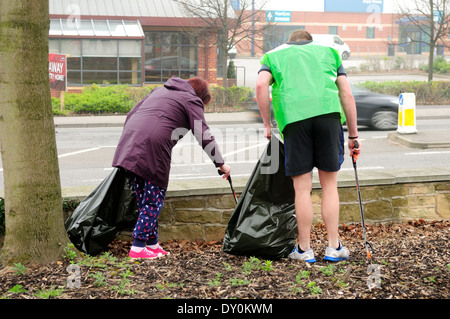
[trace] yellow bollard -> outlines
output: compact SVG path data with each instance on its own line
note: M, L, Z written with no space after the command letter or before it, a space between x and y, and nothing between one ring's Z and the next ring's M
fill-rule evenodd
M398 117L399 119L397 132L403 134L408 134L417 133L416 122L416 99L414 93L402 93L399 98L399 106Z

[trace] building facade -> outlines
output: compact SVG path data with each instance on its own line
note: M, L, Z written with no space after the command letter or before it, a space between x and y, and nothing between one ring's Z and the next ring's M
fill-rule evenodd
M50 18L49 49L50 53L67 54L67 86L72 87L88 85L95 83L101 85L120 84L137 85L162 83L172 76L187 78L200 75L211 83L218 83L218 79L217 58L216 35L211 32L205 32L205 26L200 19L185 17L180 8L174 1L134 0L124 0L116 1L104 0L82 1L74 0L66 1L50 0Z
M51 20L49 38L50 53L68 54L68 87L80 87L94 83L104 85L117 84L140 85L162 83L172 76L186 78L199 75L214 85L222 82L221 53L218 48L216 31L208 30L202 19L189 17L174 0L49 0ZM252 37L252 41L236 41L237 55L258 57L286 41L293 30L302 29L314 34L337 34L350 48L352 57L381 56L403 54L420 54L429 52L428 46L414 42L423 38L424 34L407 25L395 11L395 3L400 0L324 0L311 1L269 0L254 22L254 29L267 28L262 33ZM243 1L259 1L255 0L230 0L230 6L235 10L240 10Z
M271 49L286 42L292 31L299 29L308 31L313 34L331 34L338 35L350 48L353 56L359 57L411 54L429 54L429 49L426 32L419 29L399 14L402 8L406 10L418 8L415 0L330 0L305 1L268 0L265 12L265 18L256 23L256 28L261 29L272 23L260 36L256 37L251 49L249 45L238 45L238 54L251 56L259 56ZM450 39L450 33L444 40L439 43L437 54L444 54L444 44Z

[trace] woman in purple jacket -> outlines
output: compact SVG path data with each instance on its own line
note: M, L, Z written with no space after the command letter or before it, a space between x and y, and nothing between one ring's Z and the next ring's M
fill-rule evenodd
M220 150L205 121L204 114L204 107L211 99L207 82L197 77L185 80L173 76L161 87L156 88L130 111L126 119L123 131L115 153L112 166L124 168L130 175L130 179L138 202L139 215L133 233L133 244L130 251L129 256L133 258L153 258L168 254L158 243L158 217L164 201L169 178L172 149L176 144L190 129L199 143L215 165L224 173L223 177L228 178L231 168L225 164Z

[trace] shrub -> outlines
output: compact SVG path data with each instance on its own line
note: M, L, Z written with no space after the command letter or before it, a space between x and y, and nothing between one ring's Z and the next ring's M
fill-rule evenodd
M233 61L232 59L229 63L227 70L227 78L231 79L235 79L236 77L236 69Z
M132 87L125 85L118 85L102 87L95 84L94 85L84 87L81 93L66 93L64 110L62 112L60 106L61 102L59 98L52 98L53 111L55 115L66 115L67 113L82 114L96 114L101 113L105 114L118 113L128 113L135 104L151 92L154 87L145 86L141 87Z
M125 114L129 112L133 107L153 90L156 86L131 87L126 85L118 85L102 87L94 84L83 88L81 93L65 93L65 105L63 110L61 110L61 99L52 97L53 115L82 114L115 114L113 113ZM246 103L252 100L253 94L250 88L234 86L226 89L222 87L211 87L212 101L210 104L214 107L233 106L231 107L240 108Z
M377 93L398 96L402 93L410 92L416 94L416 103L418 104L441 105L450 104L450 81L433 81L429 83L425 81L390 81L382 82L368 81L359 84L359 85Z
M433 72L444 74L450 71L450 64L444 57L438 56L440 57L436 57L433 61ZM421 66L421 70L428 72L429 68L429 64L428 64Z
M211 105L219 107L224 106L233 106L238 108L251 101L253 97L253 92L250 88L244 87L238 87L234 86L226 88L218 86L211 88L212 100Z

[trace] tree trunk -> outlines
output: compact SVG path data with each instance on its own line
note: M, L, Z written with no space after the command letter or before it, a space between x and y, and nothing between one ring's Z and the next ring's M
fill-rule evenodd
M22 1L0 0L0 142L4 176L6 233L4 245L1 256L1 264L6 265L14 262L43 264L58 260L68 240L64 225L58 160L49 85L48 58L49 7L48 0L26 0Z
M433 78L433 70L434 54L434 50L436 42L435 37L435 25L433 11L434 13L434 4L433 0L429 0L429 6L431 19L430 20L430 33L429 54L429 58L428 79L428 83L432 83L431 82Z
M222 48L223 52L222 63L223 84L221 85L225 88L227 88L227 66L228 68L227 62L228 54L227 50L227 46L223 46Z
M224 0L223 15L223 33L221 41L221 50L223 51L222 62L222 73L223 81L222 86L227 89L227 65L228 49L227 51L228 45L228 31L229 33L228 24L228 0Z
M428 82L431 82L433 78L433 71L434 55L435 43L432 41L431 41L429 46L430 48L429 58L428 65L429 63L428 76Z

